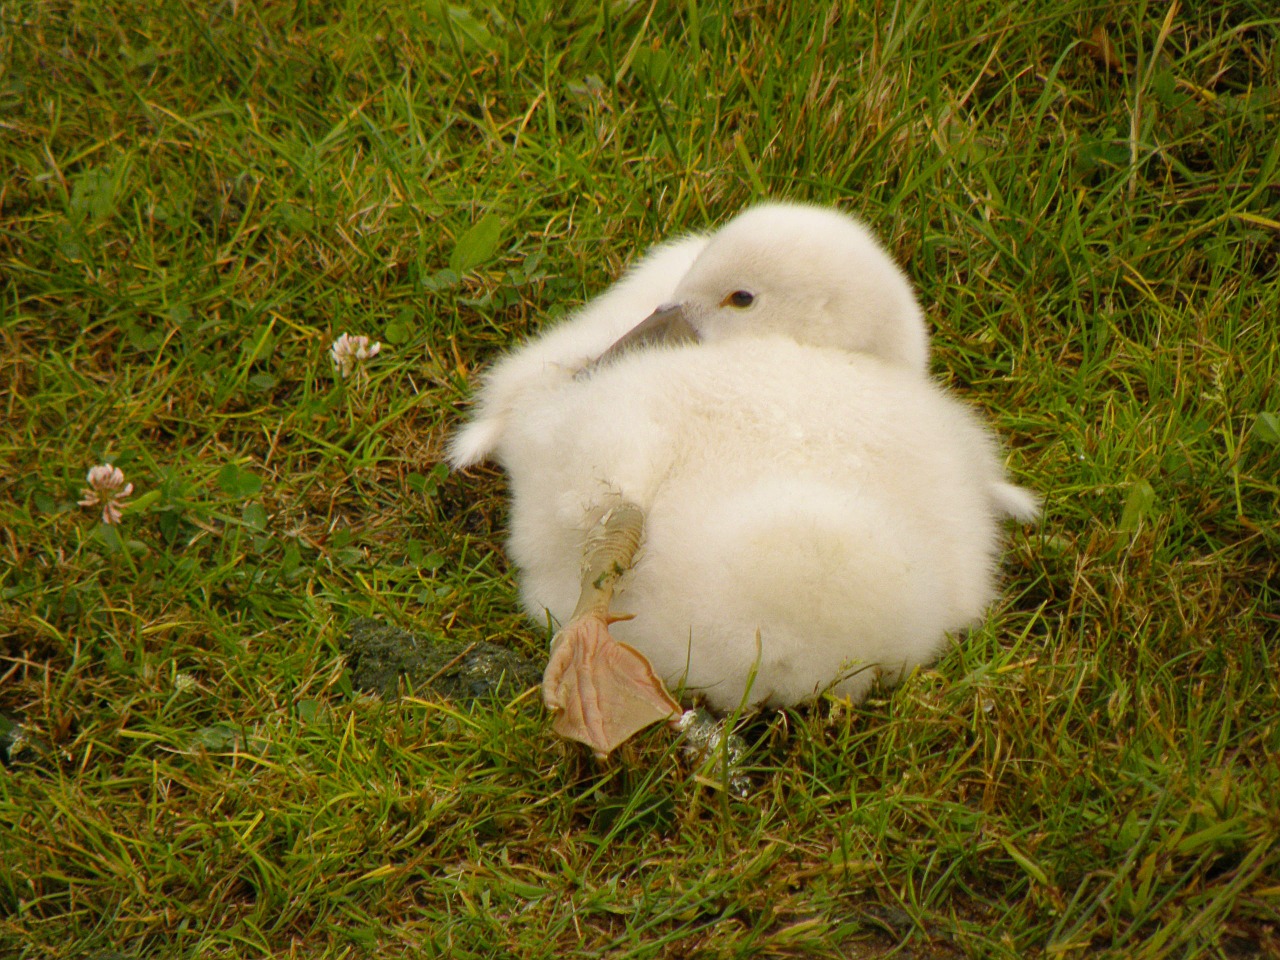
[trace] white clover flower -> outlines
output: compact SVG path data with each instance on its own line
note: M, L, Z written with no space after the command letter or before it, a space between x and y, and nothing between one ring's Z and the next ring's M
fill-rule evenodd
M134 488L132 483L126 484L124 474L119 468L108 463L92 467L86 477L88 488L82 490L82 499L78 501L79 505L87 507L102 506L102 521L107 524L118 524L122 518L122 509L125 499L130 496Z
M345 333L336 339L331 348L331 356L333 363L344 379L357 369L360 363L373 357L381 350L381 344L377 342L370 343L369 337L362 335L353 336Z

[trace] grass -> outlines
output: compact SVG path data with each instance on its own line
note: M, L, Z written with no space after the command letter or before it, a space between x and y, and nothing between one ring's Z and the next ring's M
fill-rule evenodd
M1028 2L760 4L421 4L35 0L0 5L0 461L0 734L0 955L23 957L789 957L1272 957L1280 955L1280 397L1280 23L1271 4ZM1043 524L1011 531L1003 601L933 669L852 709L831 703L748 722L750 794L738 799L655 731L604 766L553 739L537 696L470 706L355 696L337 650L347 622L366 614L448 640L491 640L538 657L548 636L517 616L512 572L503 560L503 480L492 470L447 476L438 457L482 365L604 286L649 242L711 224L763 195L837 204L872 223L917 282L935 332L935 374L990 415L1009 443L1011 472L1048 496ZM77 504L87 469L110 460L137 486L118 528ZM326 351L342 331L385 343L362 377L336 383Z

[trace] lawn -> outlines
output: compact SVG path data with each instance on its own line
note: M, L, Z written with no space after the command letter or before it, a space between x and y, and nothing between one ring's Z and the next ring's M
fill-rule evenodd
M847 3L450 3L27 0L0 4L0 955L27 958L453 957L1259 958L1280 956L1280 20L1270 0L1104 3L1065 0ZM933 375L986 414L1006 441L1011 475L1046 496L1039 526L1009 526L1002 600L936 666L864 701L742 718L744 795L657 728L604 764L553 736L536 690L470 700L363 694L342 655L350 623L370 617L436 643L492 643L539 662L550 634L518 615L514 574L504 557L504 479L490 468L449 475L440 457L487 362L599 291L653 241L717 224L763 196L837 205L870 223L916 282L934 334ZM80 503L89 469L110 462L134 488L118 524ZM329 349L344 332L383 344L343 379Z

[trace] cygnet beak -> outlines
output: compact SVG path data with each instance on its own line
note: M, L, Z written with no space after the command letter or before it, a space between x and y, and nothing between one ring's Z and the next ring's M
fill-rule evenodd
M664 304L613 344L599 357L593 366L607 363L629 350L656 345L676 345L700 341L699 333L689 324L682 304Z

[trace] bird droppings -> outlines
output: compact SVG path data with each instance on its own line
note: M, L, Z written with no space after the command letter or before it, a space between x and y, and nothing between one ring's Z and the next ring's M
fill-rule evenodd
M31 741L21 724L0 714L0 760L7 764L17 761L25 750L29 750Z
M36 734L24 723L10 716L0 713L0 767L7 768L14 767L20 764L31 764L42 766L54 761L61 754L65 760L65 751L55 751L44 738Z
M743 769L743 762L746 752L745 742L738 734L726 731L726 722L718 719L704 709L696 708L684 712L675 725L684 738L683 749L685 757L719 775L721 785L739 797L747 796L750 789L750 781Z
M348 674L355 689L392 699L405 692L464 702L495 698L512 698L538 683L545 664L532 662L507 648L483 641L467 644L435 639L370 619L360 619L352 622L340 645L347 661Z

